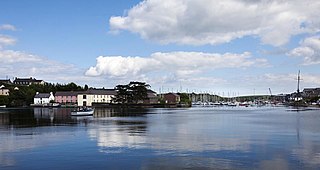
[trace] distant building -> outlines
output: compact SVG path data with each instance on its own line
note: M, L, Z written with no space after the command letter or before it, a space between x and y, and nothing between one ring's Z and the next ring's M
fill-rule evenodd
M301 93L293 92L295 93L291 93L290 96L289 100L292 101L296 101L294 102L301 101L303 99Z
M16 86L17 85L28 86L33 84L44 85L46 84L46 82L42 80L38 80L34 78L30 77L31 78L17 78L17 76L13 82Z
M9 94L10 90L6 88L4 87L6 86L1 85L0 88L0 96L9 96Z
M152 90L148 89L147 94L148 99L144 100L143 103L146 104L155 104L159 102L159 96L158 98L157 93Z
M180 102L180 95L179 95L175 93L166 93L168 94L163 94L163 98L165 102L165 103L170 104L176 104Z
M107 104L112 102L112 99L117 93L115 89L91 89L83 92L79 92L77 96L78 104L78 106L92 106L93 103Z
M302 96L305 98L309 98L320 97L320 88L305 88L302 93Z
M200 94L194 93L189 93L187 94L189 98L190 98L192 102L200 102L198 101L205 102L210 102L219 101L220 99L220 97L216 95L214 95L207 93L198 93Z
M78 92L64 92L66 91L62 92L62 91L60 92L56 92L55 95L55 102L61 104L70 104L72 105L77 104L77 98Z
M54 101L54 99L55 99L53 94L52 92L48 93L38 93L38 91L34 97L34 104L47 104L51 102L49 101Z
M9 79L0 79L0 85L12 84L11 80Z

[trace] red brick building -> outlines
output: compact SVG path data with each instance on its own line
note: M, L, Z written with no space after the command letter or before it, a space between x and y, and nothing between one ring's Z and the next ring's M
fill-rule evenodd
M165 103L170 104L176 104L180 102L180 95L179 95L175 93L168 93L163 95L163 100L164 98Z

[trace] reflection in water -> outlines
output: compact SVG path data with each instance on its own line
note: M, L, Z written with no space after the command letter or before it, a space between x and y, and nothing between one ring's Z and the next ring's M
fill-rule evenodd
M141 169L199 169L203 170L212 169L246 169L241 163L237 161L233 161L226 159L202 157L187 157L183 156L185 157L167 157L169 158L164 157L145 160L142 164Z
M73 109L71 108L53 108L35 107L37 108L25 109L17 109L1 110L0 117L0 125L4 125L16 127L28 127L47 126L66 125L70 125L80 123L88 123L94 118L117 117L121 117L142 116L148 113L148 110L144 109L126 109L100 108L96 108L93 117L73 117L69 115Z
M148 109L146 109L140 108L142 109L136 108L95 108L94 115L95 118L113 117L127 117L142 116L150 113Z
M120 118L116 119L108 120L107 128L104 126L99 126L92 128L90 128L88 132L90 137L98 141L98 146L102 147L102 150L114 149L114 147L121 148L125 147L132 148L140 148L138 149L149 147L155 150L160 155L170 153L177 153L178 156L185 153L183 152L200 152L207 151L205 152L220 151L240 151L245 152L250 149L250 142L245 136L241 137L239 136L235 137L231 136L221 136L221 133L215 133L214 129L210 129L213 123L217 126L223 126L224 122L215 121L211 122L201 122L200 120L194 119L188 121L190 115L177 116L171 115L172 117L168 119L160 119L158 118L155 120L151 117L128 118L124 120Z
M259 169L264 170L286 170L290 169L288 164L287 160L279 158L275 158L271 160L265 160L261 161L260 166L259 164Z
M37 168L58 169L55 165L67 159L69 167L73 169L79 169L84 168L80 162L96 169L113 169L116 164L123 169L320 169L320 114L316 111L296 112L287 112L281 108L261 108L246 110L232 109L203 108L181 109L152 109L148 110L130 109L112 109L96 108L94 116L86 117L70 117L71 109L61 108L36 108L32 109L26 109L0 110L0 168L11 166L18 169L32 169ZM41 167L38 163L39 159L44 162ZM34 161L27 158L31 156L35 157ZM23 163L24 159L29 161ZM23 167L27 164L28 168Z

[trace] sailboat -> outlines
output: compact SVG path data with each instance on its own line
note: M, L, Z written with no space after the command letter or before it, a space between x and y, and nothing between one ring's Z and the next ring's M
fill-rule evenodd
M300 70L299 70L297 78L297 91L295 95L296 96L294 96L290 99L293 101L289 102L289 106L292 106L296 108L297 109L299 109L299 107L306 107L308 106L306 102L303 100L300 90L300 83L301 79L300 74Z

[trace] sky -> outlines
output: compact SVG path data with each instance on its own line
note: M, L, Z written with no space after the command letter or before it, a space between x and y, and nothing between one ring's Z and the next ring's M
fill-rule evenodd
M57 0L53 1L31 0L0 0L0 79L19 77L33 77L52 83L65 83L74 82L82 86L86 84L92 87L112 88L119 84L126 84L132 81L140 81L147 82L155 92L185 92L208 93L231 97L240 95L269 94L269 87L273 94L290 93L297 90L297 74L300 69L302 79L300 89L320 87L320 12L320 1L312 0L177 0L121 0L113 1L97 0L93 1L85 0Z

